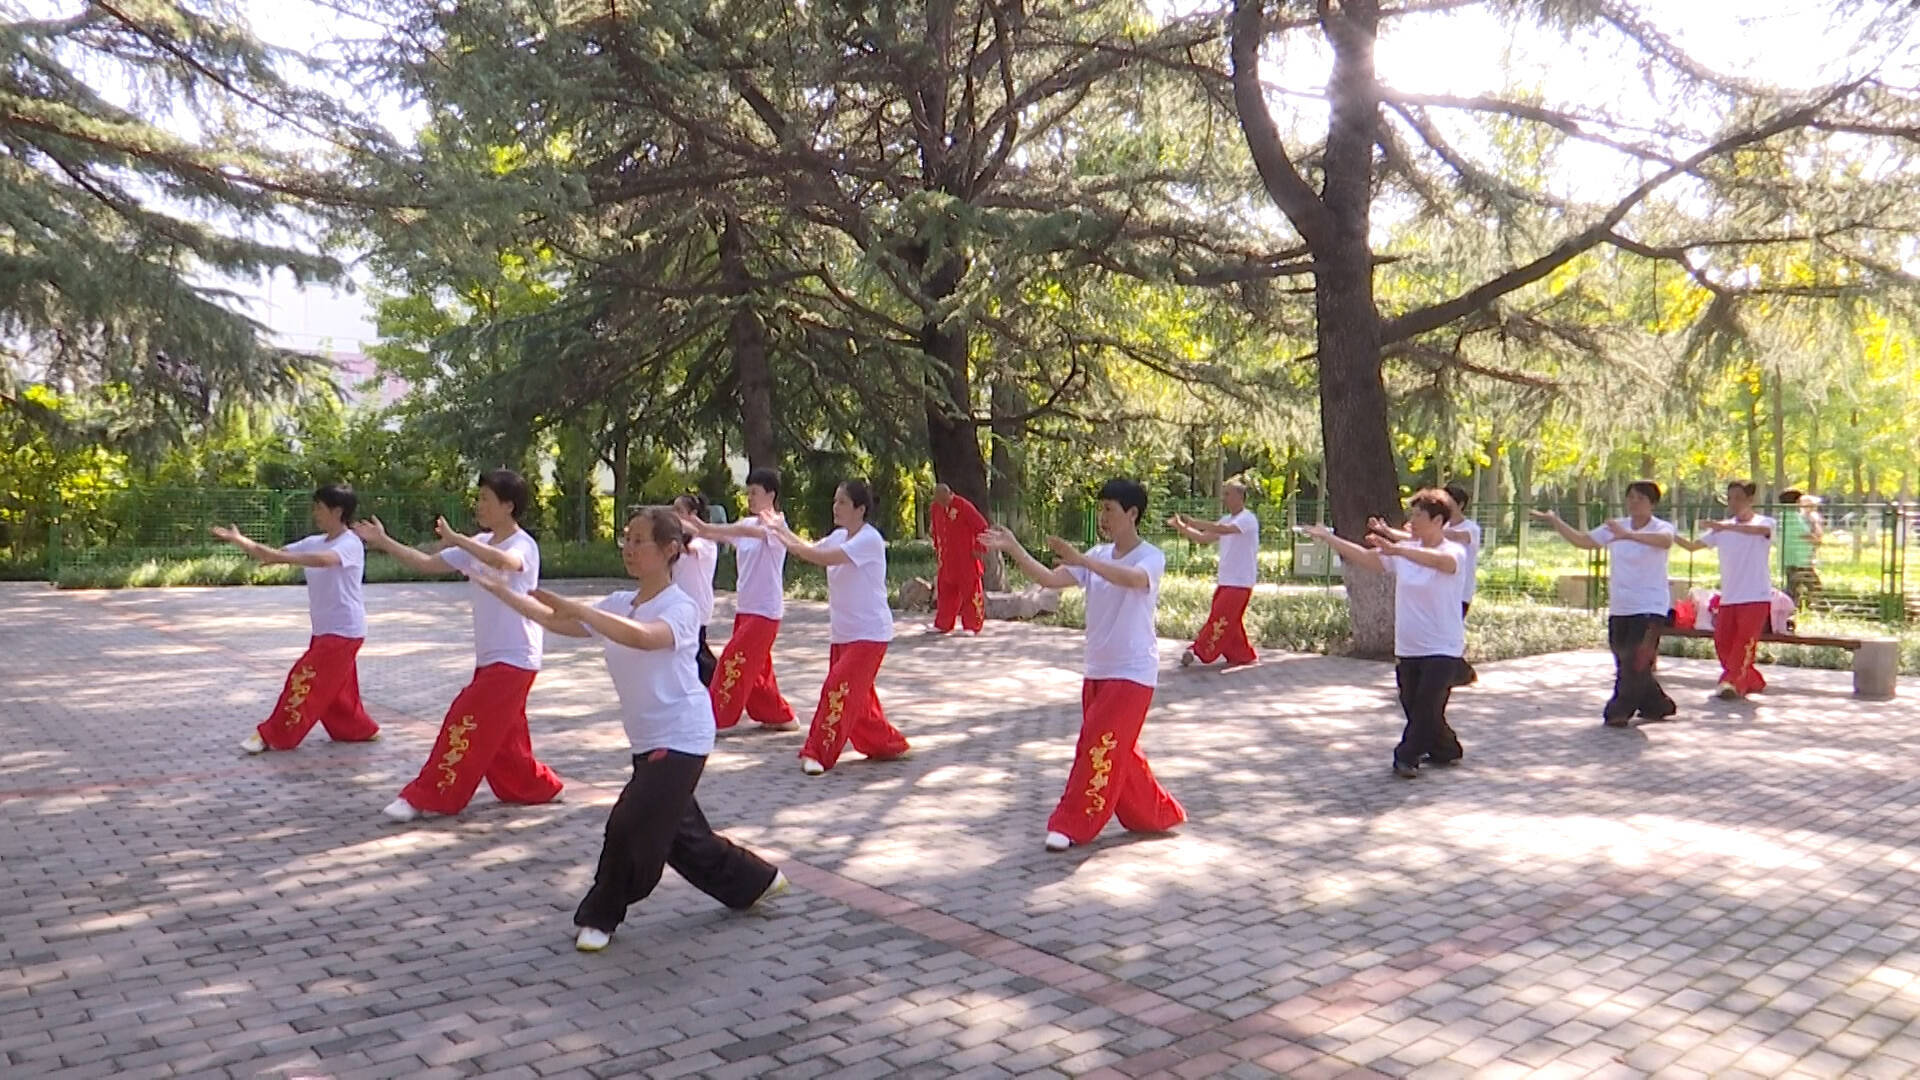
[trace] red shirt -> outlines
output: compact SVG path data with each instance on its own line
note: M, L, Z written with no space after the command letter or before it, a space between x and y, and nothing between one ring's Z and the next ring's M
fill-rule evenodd
M935 503L932 508L931 533L936 553L943 556L947 553L973 553L976 549L976 539L987 530L988 523L971 502L956 494L950 497L945 506Z

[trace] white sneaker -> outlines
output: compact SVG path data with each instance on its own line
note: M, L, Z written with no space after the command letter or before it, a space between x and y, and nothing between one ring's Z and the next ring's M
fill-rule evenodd
M382 813L388 818L396 822L412 822L423 816L424 813L402 798L397 798L383 809Z
M1056 832L1049 832L1046 836L1044 844L1046 850L1050 852L1064 852L1071 846L1071 839L1063 834Z
M803 773L809 776L819 776L824 774L826 770L823 764L813 758L801 757L800 763Z
M266 751L268 748L256 730L247 736L240 745L241 749L248 754L258 754Z
M611 935L604 931L589 927L580 927L575 942L576 950L583 952L597 952L606 948L610 943Z
M756 906L764 903L789 891L791 886L789 881L782 871L776 870L776 876L770 884L755 901Z
M1197 657L1192 648L1190 647L1184 649L1179 661L1180 666L1183 668L1189 667L1197 662Z
M791 732L799 729L799 724L795 721L787 721L787 722L772 724L763 726L767 731L784 732Z

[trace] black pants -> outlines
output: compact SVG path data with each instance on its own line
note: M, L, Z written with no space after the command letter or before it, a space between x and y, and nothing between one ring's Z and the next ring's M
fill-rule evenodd
M629 906L647 897L657 885L665 867L670 866L684 879L731 909L751 907L774 881L776 868L744 848L713 832L693 796L706 757L662 750L633 755L634 773L609 815L594 884L575 912L574 925L611 932L623 921Z
M1610 616L1608 622L1608 642L1617 667L1613 695L1604 708L1603 716L1609 723L1623 723L1637 714L1652 719L1664 719L1675 714L1677 706L1659 685L1655 672L1661 633L1670 622L1670 616L1645 614L1628 616Z
M1395 765L1415 767L1426 757L1439 764L1454 761L1463 757L1463 749L1456 735L1447 722L1445 712L1453 688L1457 685L1466 664L1462 658L1449 656L1401 657L1395 669L1400 701L1407 720L1401 740L1394 753Z
M709 647L707 627L701 626L699 633L698 646L696 650L696 661L699 679L703 686L710 686L713 675L717 667L717 659Z

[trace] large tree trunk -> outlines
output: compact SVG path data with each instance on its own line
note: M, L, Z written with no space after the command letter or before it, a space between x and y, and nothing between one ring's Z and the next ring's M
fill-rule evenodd
M729 321L726 335L740 401L742 433L750 468L779 466L777 436L773 416L772 391L773 383L768 355L766 330L750 303L742 302ZM738 216L730 212L726 215L719 242L721 274L731 296L744 298L750 290L750 278L745 259L746 242Z
M968 331L965 322L955 319L944 324L928 321L922 324L921 347L929 362L925 407L929 455L936 483L943 483L980 508L991 508L986 463L972 414L972 391ZM947 257L925 277L928 297L942 301L956 291L966 266L958 257ZM1004 563L997 556L983 559L984 585L990 591L1004 591L1007 583Z
M991 393L993 422L991 447L990 508L986 511L991 518L1017 532L1024 532L1027 527L1021 501L1023 480L1019 465L1014 456L1014 448L1020 436L1020 424L1007 418L1021 415L1027 408L1025 393L1016 381L998 377L993 383Z
M617 537L624 525L629 506L628 495L630 480L628 475L632 438L632 422L623 409L615 412L612 453L609 464L613 474L614 529Z

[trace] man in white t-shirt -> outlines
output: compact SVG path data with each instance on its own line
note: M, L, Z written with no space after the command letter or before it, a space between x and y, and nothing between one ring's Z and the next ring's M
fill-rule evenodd
M1216 522L1200 522L1175 513L1167 525L1194 543L1220 545L1217 580L1210 611L1193 644L1182 652L1181 665L1210 664L1224 656L1227 668L1251 664L1258 660L1243 623L1257 581L1260 526L1257 518L1246 506L1247 487L1235 481L1223 487L1224 515Z
M1633 717L1664 721L1677 713L1677 706L1659 685L1655 672L1661 631L1672 622L1668 559L1678 533L1671 524L1654 516L1662 492L1653 481L1637 481L1627 486L1625 497L1626 518L1609 521L1586 533L1573 528L1551 510L1533 512L1532 516L1553 526L1571 545L1584 550L1607 550L1610 559L1608 641L1617 666L1613 694L1603 709L1603 722L1610 727L1627 727Z
M426 815L456 814L467 806L483 777L501 802L542 805L559 797L563 785L555 772L534 757L526 713L527 697L542 662L542 627L475 582L472 592L476 668L472 681L456 696L444 719L433 749L422 771L383 812L391 819L404 822ZM436 521L436 532L445 546L431 555L392 539L376 516L354 527L361 539L423 574L463 573L473 580L487 574L502 575L509 590L525 595L539 586L540 550L533 537L519 527L518 518L531 503L530 487L518 473L502 469L480 475L474 515L484 531L470 537L457 533L443 518Z
M1099 493L1099 530L1110 541L1082 553L1058 536L1046 539L1061 565L1049 569L1027 552L1010 531L998 526L988 532L988 544L1009 555L1026 576L1039 585L1054 588L1080 587L1086 590L1086 656L1082 724L1066 789L1049 819L1044 847L1053 852L1092 842L1114 815L1129 832L1166 832L1187 820L1183 807L1156 780L1138 741L1157 683L1159 656L1154 614L1165 561L1160 550L1140 537L1138 527L1147 505L1146 488L1131 479L1108 480Z
M795 713L779 689L771 654L784 614L784 568L788 549L771 536L760 515L778 510L780 475L776 469L764 467L752 469L745 482L748 514L736 524L718 524L682 517L690 532L707 540L732 545L736 554L735 617L709 687L717 730L733 729L744 715L766 728L779 731L797 730Z
M307 650L293 665L273 711L241 745L248 753L295 749L318 721L334 741L361 742L377 739L379 729L363 707L357 677L357 656L367 632L362 594L364 547L350 527L358 498L349 484L320 486L313 494L311 517L318 532L279 549L248 539L236 526L214 527L211 533L262 564L289 564L301 567L307 588L312 636Z
M1340 538L1321 525L1303 531L1333 548L1349 571L1355 568L1392 575L1395 588L1395 624L1396 680L1406 724L1393 756L1393 773L1403 778L1416 778L1420 764L1457 765L1465 751L1445 716L1452 689L1460 684L1466 638L1458 575L1468 562L1464 546L1448 538L1448 526L1458 509L1445 491L1427 489L1416 493L1409 502L1407 541L1395 541L1370 530L1366 547Z
M1679 540L1681 546L1695 551L1708 546L1718 549L1721 573L1720 600L1713 625L1716 654L1723 666L1717 696L1728 701L1765 689L1765 680L1757 668L1758 639L1768 629L1773 603L1772 563L1771 552L1776 521L1752 509L1758 486L1749 480L1729 483L1726 496L1730 514L1726 520L1703 522L1706 535L1697 541Z

